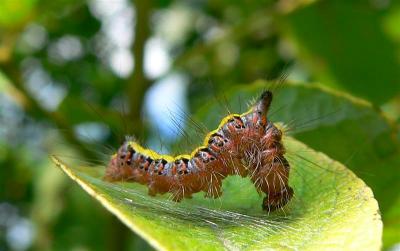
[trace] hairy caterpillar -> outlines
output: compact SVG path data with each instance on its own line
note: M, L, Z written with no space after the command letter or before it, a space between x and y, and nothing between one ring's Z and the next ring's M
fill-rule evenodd
M197 148L190 154L179 155L175 157L159 154L149 149L145 149L136 142L128 138L119 149L117 153L113 155L106 169L105 180L110 181L120 181L137 182L148 186L149 195L164 194L168 192L172 193L174 201L178 202L185 198L190 198L193 193L204 191L207 197L217 198L222 194L221 187L223 179L230 175L239 175L243 177L249 176L259 193L264 192L266 196L263 201L262 208L271 211L284 207L293 195L293 190L288 184L290 167L288 161L284 158L285 151L282 141L282 132L272 122L268 120L267 115L273 96L270 91L264 91L254 105L246 112L242 114L231 114L223 119L217 129L209 133L205 138L203 145Z

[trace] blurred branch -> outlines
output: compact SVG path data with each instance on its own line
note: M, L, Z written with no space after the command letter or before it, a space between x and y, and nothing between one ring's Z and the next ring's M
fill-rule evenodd
M143 130L143 124L141 120L141 111L145 93L151 85L151 81L145 76L144 69L144 62L145 44L150 34L149 20L152 7L152 1L134 1L135 11L136 9L135 39L133 46L134 63L135 65L133 75L129 79L127 87L127 92L129 96L130 110L129 116L133 126L133 132L137 135Z
M308 5L312 4L318 0L281 0L276 3L276 10L281 13L283 14L287 14L296 10L297 9L304 7Z
M60 129L60 133L62 134L69 144L73 145L78 150L86 157L90 159L97 159L98 157L91 151L86 148L75 136L73 132L73 128L69 125L67 121L63 116L63 115L57 112L52 112L48 111L41 107L39 103L31 96L23 84L23 80L20 72L19 71L19 66L12 61L8 61L0 65L2 71L10 81L14 88L13 87L14 92L18 94L20 100L24 101L19 103L25 111L33 117L37 116L48 119L56 125Z
M18 34L14 31L7 31L7 36L1 35L2 32L6 33L4 31L0 29L0 63L8 61L11 55L13 48L14 42L15 44L16 34Z
M134 63L135 65L133 74L128 80L126 87L126 93L128 93L129 101L129 111L128 118L132 127L133 133L138 136L143 130L143 124L141 118L141 112L145 93L151 85L151 81L145 76L144 69L144 62L145 44L150 34L149 22L152 6L152 1L143 1L139 0L137 1L133 1L136 13L136 21L134 33L135 35L135 40L132 49L134 57ZM126 227L115 218L112 221L113 228L109 240L110 249L117 250L125 250L128 244L129 232ZM136 235L134 238L138 238Z

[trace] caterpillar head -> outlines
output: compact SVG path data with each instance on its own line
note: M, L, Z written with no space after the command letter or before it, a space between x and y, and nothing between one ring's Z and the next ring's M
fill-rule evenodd
M262 129L267 125L267 114L271 104L272 100L272 92L270 91L264 91L261 95L257 102L254 105L250 113L246 115L248 123L257 128Z
M131 164L131 160L132 154L136 153L135 152L131 146L129 145L128 141L125 141L124 143L119 149L117 153L113 155L109 162L104 179L108 181L115 181L121 179L122 176L123 178L124 172L124 168L122 168L126 165L130 165Z
M263 116L266 116L267 114L272 101L273 95L271 91L264 91L261 95L258 101L255 105L254 108L254 112L256 112Z

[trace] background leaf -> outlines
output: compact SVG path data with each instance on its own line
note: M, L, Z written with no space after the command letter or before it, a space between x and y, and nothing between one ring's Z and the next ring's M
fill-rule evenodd
M381 104L394 97L400 90L400 62L397 55L398 47L386 32L383 23L387 14L384 6L379 7L378 3L365 4L359 1L318 1L303 8L298 8L277 20L282 32L291 41L304 64L315 74L316 78L325 84L336 87L367 99L377 104Z
M0 13L0 27L7 27L12 28L15 26L21 25L21 23L26 21L30 16L32 16L35 5L37 2L37 0L26 0L16 1L8 0L4 0L0 2L0 10L2 10Z

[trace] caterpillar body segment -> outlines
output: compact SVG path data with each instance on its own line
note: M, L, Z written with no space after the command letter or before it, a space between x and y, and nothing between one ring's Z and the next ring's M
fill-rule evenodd
M243 177L249 176L259 193L267 194L263 201L263 209L271 211L278 209L286 205L293 195L293 190L288 184L290 165L284 156L285 150L282 141L282 133L272 122L267 119L267 115L272 99L271 91L265 91L247 113L229 115L222 120L218 128L208 134L205 138L203 146L197 148L190 154L173 157L169 155L161 155L149 149L144 148L134 141L130 140L125 141L119 149L117 153L113 155L106 170L105 179L109 181L123 181L140 183L148 186L149 195L164 194L168 192L172 193L172 200L179 201L185 198L190 198L193 193L204 191L207 197L218 198L222 193L221 188L223 179L230 175L239 175Z

